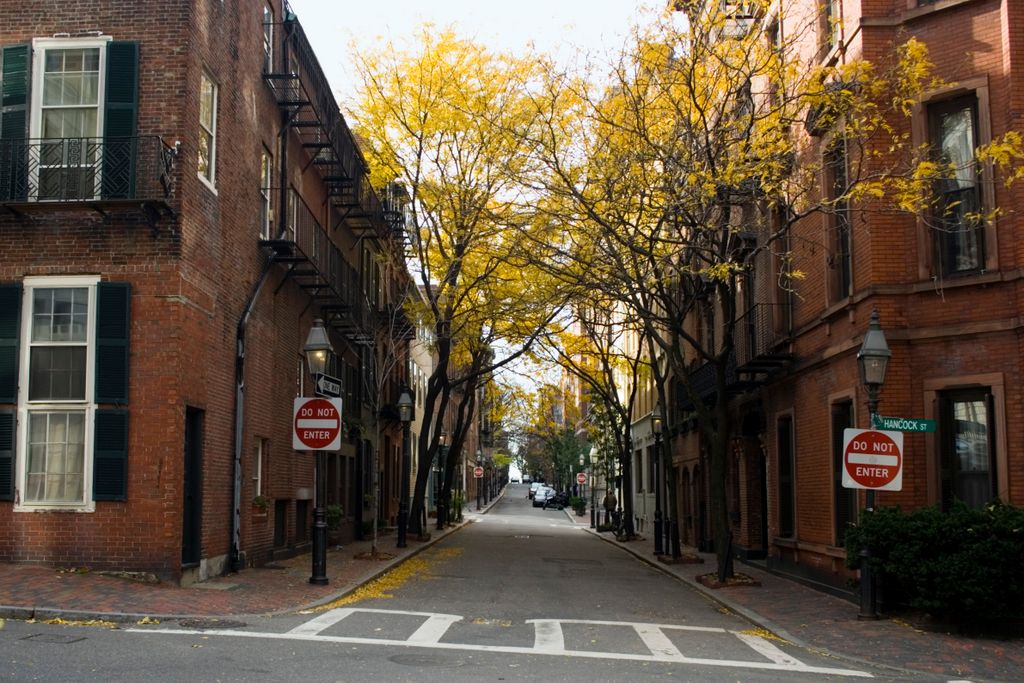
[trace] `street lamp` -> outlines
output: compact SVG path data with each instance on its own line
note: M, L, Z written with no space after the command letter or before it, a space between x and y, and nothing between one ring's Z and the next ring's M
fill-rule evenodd
M439 435L438 458L438 465L436 473L436 483L435 488L437 526L436 527L439 531L444 529L447 522L448 511L447 498L443 485L443 478L446 467L447 447L447 441L448 435L444 430Z
M655 437L655 448L654 452L655 462L655 478L654 485L655 489L654 554L659 555L663 554L662 503L661 464L660 443L663 426L663 419L660 402L654 406L650 417L652 431Z
M309 583L316 585L325 585L329 582L326 572L327 527L325 501L326 493L325 468L324 463L325 453L318 450L315 454L315 469L314 506L312 544L312 569ZM322 319L315 318L306 340L303 350L310 374L314 376L319 373L325 373L330 357L335 354Z
M476 507L477 511L481 511L481 491L482 477L476 477L474 472L474 479L476 491ZM479 448L476 453L476 468L482 468L482 452Z
M591 513L590 528L595 530L597 526L596 507L596 499L595 494L596 490L595 469L597 451L596 446L592 446L589 453L590 463L590 480L591 506Z
M402 548L407 547L407 535L409 516L409 482L411 475L410 440L410 424L414 416L414 402L407 386L403 388L397 403L399 418L403 426L402 458L401 465L400 498L398 525L397 547Z
M861 381L868 393L869 427L874 430L875 418L878 412L879 392L885 380L888 363L892 355L880 325L880 319L877 309L873 309L869 321L869 326L857 356ZM878 619L874 581L870 564L871 552L869 547L865 545L859 552L861 580L859 620L873 620ZM873 512L875 501L875 489L866 489L865 513Z

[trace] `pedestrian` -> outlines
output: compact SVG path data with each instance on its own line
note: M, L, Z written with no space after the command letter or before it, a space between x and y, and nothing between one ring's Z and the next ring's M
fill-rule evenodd
M605 510L605 523L606 525L610 523L611 517L617 505L617 499L613 490L609 489L606 493L602 503Z

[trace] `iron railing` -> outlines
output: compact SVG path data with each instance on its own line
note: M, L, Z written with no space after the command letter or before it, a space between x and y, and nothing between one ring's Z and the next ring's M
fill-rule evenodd
M777 356L776 348L780 342L788 337L788 305L762 303L753 305L742 315L737 318L734 333L734 344L736 351L737 365L741 368L751 363L755 363L761 360L769 360Z
M139 136L114 138L0 139L0 203L72 203L127 200L150 201L168 201L173 195L173 166L175 151L158 136Z

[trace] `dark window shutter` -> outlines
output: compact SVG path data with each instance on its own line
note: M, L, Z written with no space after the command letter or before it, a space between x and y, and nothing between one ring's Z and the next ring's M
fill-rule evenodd
M128 411L122 409L96 410L94 428L93 483L93 499L97 501L106 500L126 500L126 490L128 437Z
M0 500L14 500L14 457L15 411L10 410L0 412Z
M104 146L102 196L106 199L129 199L135 196L135 187L137 151L136 126L138 103L138 44L134 42L113 41L107 45L106 84L104 115Z
M121 282L100 282L97 287L97 313L95 383L95 402L100 403L110 403L125 404L128 400L128 377L129 355L130 284Z
M16 403L18 384L17 378L20 319L20 307L22 295L22 288L19 282L0 284L0 403Z
M0 84L0 200L24 200L27 196L27 112L29 81L30 48L27 44L5 47L2 51L2 80Z

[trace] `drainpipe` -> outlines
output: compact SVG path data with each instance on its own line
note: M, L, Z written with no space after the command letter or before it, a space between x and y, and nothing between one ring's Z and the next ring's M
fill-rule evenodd
M233 498L233 511L231 529L230 571L237 572L241 570L240 532L241 522L241 499L243 478L242 457L245 385L244 372L245 350L245 336L249 320L259 294L267 279L275 259L272 253L265 262L260 276L251 292L237 327L236 336L234 427Z
M242 569L241 556L241 499L243 480L242 456L243 444L245 382L244 374L245 358L245 337L248 323L258 297L275 262L275 253L271 253L266 260L260 275L249 296L237 326L236 335L234 428L233 474L233 511L231 525L231 542L229 560L229 570L236 573ZM287 231L286 203L287 199L287 137L289 118L287 112L282 111L279 152L279 176L281 185L277 215L279 229L277 240L283 239ZM288 67L287 35L280 41L285 71ZM290 36L291 24L287 21Z

